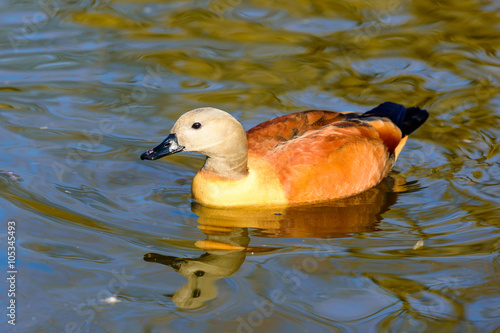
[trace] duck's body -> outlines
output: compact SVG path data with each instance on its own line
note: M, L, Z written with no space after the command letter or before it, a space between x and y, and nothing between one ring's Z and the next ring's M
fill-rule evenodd
M287 205L330 200L350 196L366 190L376 185L387 176L406 141L407 135L426 120L428 112L415 108L408 109L393 103L384 103L375 109L364 114L348 112L335 112L314 110L295 113L273 119L256 126L245 133L239 123L227 113L211 108L193 110L182 116L172 130L172 134L159 146L143 154L142 159L154 159L183 150L204 153L207 157L206 163L193 179L192 194L194 199L204 205L221 207ZM200 136L202 127L206 134Z

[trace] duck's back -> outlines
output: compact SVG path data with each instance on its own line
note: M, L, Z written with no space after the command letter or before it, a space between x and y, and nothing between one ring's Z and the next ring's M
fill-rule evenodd
M249 159L265 160L274 166L274 175L278 177L289 203L308 202L341 198L359 193L378 184L389 172L406 140L406 135L422 124L427 117L427 112L416 108L407 109L394 103L385 103L366 113L335 112L316 110L294 113L269 120L247 131Z

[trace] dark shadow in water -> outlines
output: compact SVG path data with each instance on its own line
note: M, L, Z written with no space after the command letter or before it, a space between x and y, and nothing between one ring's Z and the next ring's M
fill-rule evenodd
M399 190L394 178L387 178L378 186L356 196L313 206L303 206L274 209L245 210L237 209L220 209L208 208L193 202L192 207L193 212L198 215L199 229L206 235L206 239L197 241L195 245L206 252L198 258L175 257L152 253L145 254L144 261L155 262L169 266L188 279L187 283L172 295L168 295L178 307L188 309L200 308L207 301L215 298L218 293L214 281L234 274L244 262L247 252L269 252L278 248L263 248L249 247L250 238L248 234L248 228L255 229L254 234L261 237L312 238L333 238L348 237L356 233L377 231L377 225L382 219L382 214L387 211L396 203Z

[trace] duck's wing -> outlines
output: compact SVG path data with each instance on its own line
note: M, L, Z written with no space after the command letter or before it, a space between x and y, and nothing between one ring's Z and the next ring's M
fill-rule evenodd
M305 133L316 130L329 124L345 120L347 116L343 113L320 110L310 110L284 115L264 122L254 127L247 131L248 147L250 153L254 153L264 155L279 145L304 135Z
M273 165L288 198L289 202L301 202L332 199L353 195L376 185L388 174L406 140L401 129L389 116L382 114L383 108L374 113L342 113L315 110L296 113L276 118L256 126L247 132L249 144L249 156L265 159Z
M277 147L291 142L291 141L302 137L310 132L316 131L328 126L333 126L336 128L355 127L364 126L368 124L376 129L379 137L383 140L391 153L392 153L400 142L402 137L401 130L388 118L374 115L368 117L361 113L351 112L336 112L320 110L309 110L290 114L282 116L269 120L254 127L247 131L248 146L249 152L261 155L266 155L271 152Z
M349 112L336 112L321 110L312 110L294 113L271 119L256 126L247 131L248 147L250 153L265 155L281 144L285 144L310 132L318 130L330 125L336 127L352 127L369 125L375 128L379 138L383 141L390 153L395 153L396 159L406 140L406 136L422 125L428 117L428 112L417 107L407 108L397 103L386 102L365 113Z

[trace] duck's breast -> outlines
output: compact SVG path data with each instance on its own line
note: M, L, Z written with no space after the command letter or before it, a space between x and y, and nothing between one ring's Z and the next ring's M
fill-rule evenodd
M284 189L273 165L267 160L257 156L250 154L248 162L249 171L248 176L237 180L223 179L210 172L200 170L193 180L192 187L192 195L194 199L203 205L217 207L254 206L277 205L284 205L288 203Z

